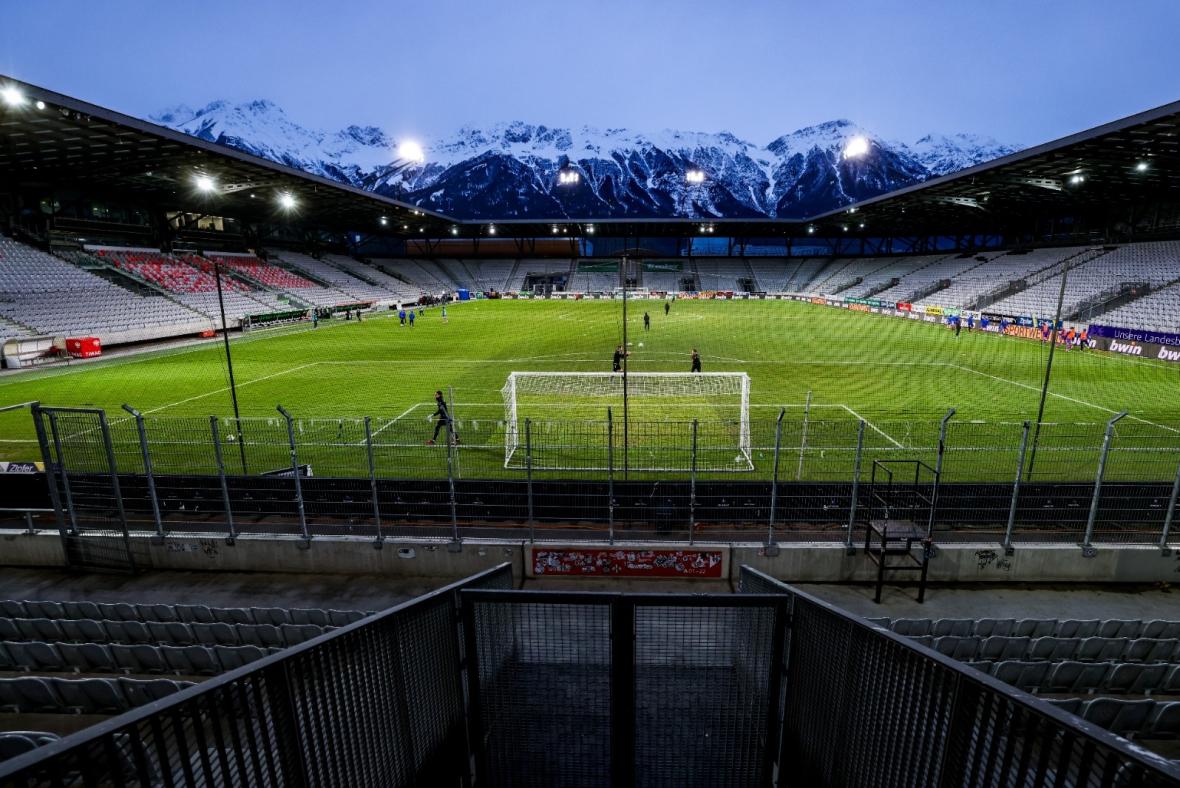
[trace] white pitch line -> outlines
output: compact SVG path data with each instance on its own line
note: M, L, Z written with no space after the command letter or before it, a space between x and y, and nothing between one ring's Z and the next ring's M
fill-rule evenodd
M395 423L408 415L424 403L415 403L408 408L395 418L387 423L376 431L372 433L371 437L375 437L383 431ZM353 445L364 445L366 441L361 441Z
M903 444L899 442L859 414L851 408L845 405L839 405L856 419L864 421L866 425L892 443L898 448L904 448Z
M151 409L142 412L146 414L154 413L163 410L182 404L231 390L228 386L223 388L190 397ZM301 365L247 381L237 384L238 388L248 385L295 372L310 367L311 367L323 362L312 362Z
M989 378L997 381L1006 383L1037 392L1042 390L1038 387L1003 378L968 367L956 364L950 362L949 366ZM1048 395L1077 404L1115 414L1120 412L1109 408L1065 395L1049 391ZM1172 432L1180 432L1179 429L1160 424L1128 414L1127 418Z

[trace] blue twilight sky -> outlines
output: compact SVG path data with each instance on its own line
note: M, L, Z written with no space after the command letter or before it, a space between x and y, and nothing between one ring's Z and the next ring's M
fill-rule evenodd
M549 125L728 131L760 144L802 126L844 116L890 139L912 140L926 132L972 131L1027 146L1180 98L1180 0L852 0L845 2L650 0L434 0L236 1L0 0L0 72L140 117L179 102L198 107L213 99L271 98L301 124L332 130L353 123L380 125L393 134L443 135L465 124L520 120Z

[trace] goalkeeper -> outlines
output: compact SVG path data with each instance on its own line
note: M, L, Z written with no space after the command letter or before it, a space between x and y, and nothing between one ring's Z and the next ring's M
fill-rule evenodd
M427 441L427 445L434 445L438 437L440 430L445 426L456 445L461 442L457 434L452 427L452 420L447 408L446 402L441 390L437 390L435 398L436 406L436 410L433 415L436 420L434 432L432 438Z
M622 368L622 363L624 358L630 355L629 352L625 351L622 345L618 345L612 357L612 372L620 372Z

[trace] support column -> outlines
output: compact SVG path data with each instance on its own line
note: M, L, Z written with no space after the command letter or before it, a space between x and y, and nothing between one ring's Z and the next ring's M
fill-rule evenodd
M306 518L301 479L297 454L297 449L293 424L293 417L279 404L276 409L286 419L291 463L296 501L297 511L302 538L301 548L306 549L310 547L310 535Z

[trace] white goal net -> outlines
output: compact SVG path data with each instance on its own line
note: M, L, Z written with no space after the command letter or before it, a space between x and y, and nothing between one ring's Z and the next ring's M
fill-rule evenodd
M505 468L524 468L530 462L537 470L589 470L623 466L624 461L634 470L752 470L749 406L750 378L745 372L687 373L630 373L627 377L628 424L623 425L623 374L601 372L510 372L502 391L505 427Z

